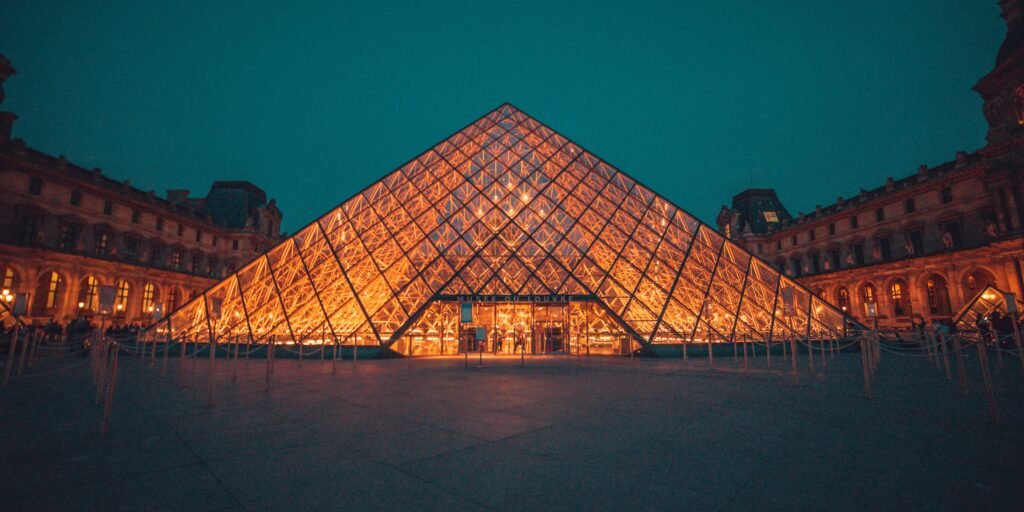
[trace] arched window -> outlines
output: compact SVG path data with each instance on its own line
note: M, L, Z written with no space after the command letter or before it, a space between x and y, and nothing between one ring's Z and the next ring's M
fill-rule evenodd
M3 269L3 283L0 283L0 294L5 301L8 295L13 296L14 292L17 287L17 277L14 273L14 269L9 266Z
M869 317L872 315L869 313L870 307L876 307L874 306L868 306L876 303L876 296L877 298L875 287L869 283L863 286L861 290L861 298L864 308L864 314ZM876 315L878 313L876 308Z
M874 286L871 284L865 284L862 290L862 299L864 303L874 303L876 300L876 295Z
M62 295L64 291L64 281L57 272L52 271L42 275L37 284L34 302L34 308L35 314L42 316L55 314L57 309L61 304Z
M146 283L143 290L142 309L142 315L152 315L155 306L156 294L156 286L152 283Z
M897 280L890 285L890 294L893 306L893 312L895 316L908 316L910 313L910 305L907 287L903 281Z
M127 309L130 292L130 284L124 280L120 280L117 284L115 300L115 314L123 315Z
M90 275L83 278L80 287L78 299L78 309L84 312L95 312L98 308L98 280L94 277Z
M841 310L845 312L849 311L850 307L850 298L849 291L844 287L839 287L837 291L837 301L839 306Z
M175 310L177 306L178 293L177 288L171 287L168 291L167 301L164 313L165 315Z
M987 286L995 283L995 277L985 269L979 268L973 271L963 279L963 289L967 298L972 298L983 290Z
M930 313L935 316L947 316L951 314L950 302L946 280L940 274L933 274L926 282L926 290Z

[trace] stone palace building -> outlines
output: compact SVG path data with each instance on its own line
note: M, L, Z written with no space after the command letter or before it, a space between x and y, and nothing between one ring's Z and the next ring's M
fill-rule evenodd
M1020 0L1000 1L1008 31L992 70L973 87L985 101L983 111L989 126L986 146L972 152L956 152L954 160L932 167L921 165L915 174L895 179L890 177L882 186L864 190L808 213L790 214L772 189L748 189L735 196L730 207L723 207L716 221L721 232L858 319L870 324L868 304L875 304L879 326L900 328L924 321L949 318L989 284L1020 297L1024 291L1024 189L1021 176L1024 169L1024 25Z
M55 157L35 150L11 136L16 114L0 111L0 297L13 308L18 303L24 320L65 322L79 316L93 316L98 310L101 287L112 287L116 294L111 321L149 323L158 312L168 313L280 240L281 212L259 187L244 181L215 181L206 197L190 197L188 190L170 190L165 197L133 187L130 181L119 181L104 175L100 169L84 169L69 162L63 155ZM0 85L15 72L8 60L0 55ZM0 103L5 98L0 86Z

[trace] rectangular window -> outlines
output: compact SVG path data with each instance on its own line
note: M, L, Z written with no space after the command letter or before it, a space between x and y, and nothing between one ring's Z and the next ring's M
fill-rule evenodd
M758 254L762 254L763 252L763 245L762 243L758 243L757 245L756 243L756 249ZM235 244L234 243L234 248L237 249L237 240Z
M201 242L202 240L202 232L198 230L197 229L195 236L195 241L197 242Z
M830 236L832 236L836 234L836 227L834 223L830 223L828 226L828 232Z
M141 215L139 211L137 210L133 210L132 213L131 222L136 224L140 222Z
M792 258L791 261L792 277L802 277L802 270L801 260L798 258Z
M233 250L237 251L239 248L239 241L237 240L232 240L232 250Z
M184 227L183 225L179 223L177 227L177 236L183 236L184 231Z
M880 208L876 209L875 214L876 221L880 222L885 220L885 215L884 208Z
M942 188L940 192L940 199L943 204L947 204L953 201L952 191L951 187L946 187Z
M72 190L70 198L70 204L74 206L80 206L82 199L82 195L81 191L77 190Z
M816 274L821 272L821 261L819 253L814 253L809 256L811 265L812 272Z
M123 256L125 261L133 262L137 260L138 255L139 241L133 238L124 238L124 249Z
M158 243L153 243L151 242L149 263L152 266L160 267L162 263L163 247Z
M943 243L945 248L950 249L956 249L962 246L961 234L960 229L960 225L958 221L950 221L942 223L943 237Z
M763 211L763 216L766 222L773 223L778 223L779 221L778 217L777 212L773 211Z
M108 200L105 200L104 203L103 210L103 214L106 215L112 215L113 207L112 201Z
M808 237L810 241L814 241L816 238L816 234L814 229L810 229L812 230L808 231Z
M908 243L907 249L910 255L924 255L923 236L921 231L913 231L907 233L906 236Z
M170 264L173 269L180 270L181 267L182 253L180 249L175 249L171 252L170 259Z
M879 248L879 254L881 261L889 261L892 257L890 239L887 237L876 239L876 243Z
M42 187L42 179L37 177L31 177L29 185L29 193L32 195L41 195Z
M853 215L850 219L850 223L851 229L855 229L859 227L859 220L857 215Z
M914 213L916 210L916 206L914 198L906 199L904 204L906 213Z
M164 219L161 217L157 217L156 222L156 228L158 231L162 231L164 227Z
M851 248L854 257L854 261L856 265L865 265L864 248L863 244L854 244Z
M779 240L777 240L776 246L776 250L781 250L782 248L782 244L781 239Z
M832 270L838 270L841 264L840 257L840 252L837 248L829 251L829 256L831 263Z
M72 224L66 223L61 225L60 232L60 250L70 252L75 250L77 245L79 233L79 226Z
M39 241L39 234L40 218L33 216L27 216L23 218L22 229L22 243L29 245L36 245Z
M101 232L96 232L95 239L94 249L97 257L103 257L107 256L109 252L110 240L111 235L107 232Z
M212 238L212 245L213 247L217 247L218 245L218 238L215 234Z
M791 237L791 244L792 246L796 246L798 243L796 234Z

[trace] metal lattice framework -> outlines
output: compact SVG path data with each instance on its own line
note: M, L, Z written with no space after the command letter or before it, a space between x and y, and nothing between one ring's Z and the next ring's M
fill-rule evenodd
M621 171L507 103L469 125L360 192L168 316L150 330L189 340L232 339L255 343L325 340L346 344L391 346L416 322L440 323L455 316L438 300L455 296L583 296L599 305L603 321L611 319L640 344L666 344L696 341L767 340L794 337L834 338L842 336L853 320Z

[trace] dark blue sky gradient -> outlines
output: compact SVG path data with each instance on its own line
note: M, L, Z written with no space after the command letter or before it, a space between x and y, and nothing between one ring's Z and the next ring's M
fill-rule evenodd
M937 164L983 145L985 129L980 100L970 88L991 66L1005 31L995 0L736 1L505 2L501 8L490 2L316 2L140 1L6 2L0 15L0 49L20 72L7 82L4 108L20 115L14 134L29 145L149 189L188 188L203 195L214 179L249 179L278 199L290 232L500 103L508 100L710 223L720 207L747 186L774 187L793 214L883 184L886 176L912 175L919 163Z

